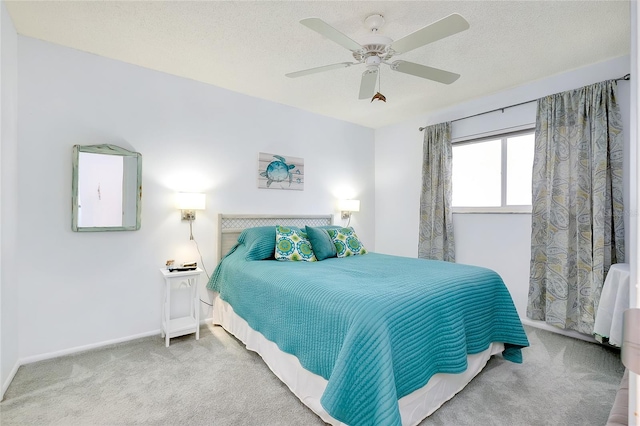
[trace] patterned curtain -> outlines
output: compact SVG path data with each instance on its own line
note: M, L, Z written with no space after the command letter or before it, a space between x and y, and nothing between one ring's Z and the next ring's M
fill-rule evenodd
M527 317L536 320L543 320L555 326L592 335L595 316L605 276L611 264L624 262L624 239L622 181L622 160L623 155L622 124L616 98L616 81L606 81L571 91L538 99L533 174L532 248Z
M418 256L422 258L449 261L453 262L455 257L451 202L452 195L451 188L452 157L451 134L451 122L428 126L424 131L422 181L422 187L420 203L419 243Z

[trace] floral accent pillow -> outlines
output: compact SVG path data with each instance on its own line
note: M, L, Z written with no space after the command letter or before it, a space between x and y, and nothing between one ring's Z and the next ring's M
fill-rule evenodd
M275 256L276 260L287 261L318 261L312 249L312 247L306 233L297 228L292 228L281 226L276 226L276 233Z
M357 236L353 228L349 227L350 228L328 229L327 231L333 242L336 248L338 258L356 255L362 255L367 254L367 251Z

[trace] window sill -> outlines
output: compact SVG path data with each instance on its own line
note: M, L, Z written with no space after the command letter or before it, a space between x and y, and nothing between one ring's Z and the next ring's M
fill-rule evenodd
M453 208L452 211L453 214L528 214L532 214L531 207L525 208Z

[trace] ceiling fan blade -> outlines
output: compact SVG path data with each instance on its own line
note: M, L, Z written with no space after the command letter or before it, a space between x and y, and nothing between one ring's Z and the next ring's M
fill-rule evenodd
M372 97L375 91L375 86L378 74L378 70L377 68L373 70L367 70L363 72L361 82L360 90L359 95L359 99L368 99Z
M391 63L391 69L400 72L435 81L446 84L450 84L456 81L461 76L458 74L414 63L401 60Z
M454 13L408 35L392 43L389 47L397 54L401 54L452 35L465 30L469 28L469 24L461 15Z
M290 78L295 78L317 73L331 70L335 69L348 67L357 63L344 62L340 63L323 66L299 71L286 74L284 75Z
M353 52L357 52L363 50L362 46L344 34L322 20L318 18L308 18L300 21L301 24L304 25L314 31Z

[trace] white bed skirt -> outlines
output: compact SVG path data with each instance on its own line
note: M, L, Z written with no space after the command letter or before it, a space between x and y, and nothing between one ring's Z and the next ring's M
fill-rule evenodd
M322 377L304 369L296 357L280 350L277 345L249 326L247 322L235 313L230 305L217 296L214 300L213 315L213 324L221 326L245 344L247 349L258 353L278 378L287 385L295 395L324 421L333 425L344 425L326 412L319 402L328 382ZM505 346L501 343L492 343L488 349L478 354L468 356L468 367L465 372L458 374L446 374L440 373L433 376L425 386L400 399L399 405L403 426L416 425L432 413L466 386L484 367L491 356L502 352Z

